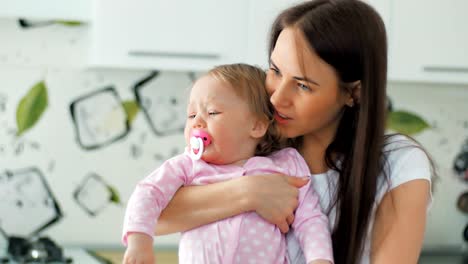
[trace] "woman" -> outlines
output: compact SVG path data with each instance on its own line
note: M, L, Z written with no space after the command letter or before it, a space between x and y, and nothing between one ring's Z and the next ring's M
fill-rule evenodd
M290 144L298 149L305 159L310 169L312 185L320 196L323 210L328 214L332 231L335 263L416 263L422 246L426 219L426 212L431 200L431 162L425 153L416 143L401 135L385 136L387 49L385 27L379 15L370 7L362 2L353 0L318 0L300 4L283 11L273 23L270 46L270 68L267 73L266 85L276 112L275 117L282 135L290 139ZM293 213L297 203L297 188L305 184L299 180L281 175L271 176L257 175L211 185L181 188L160 218L156 234L162 234L186 230L247 211L254 211L286 232L293 219ZM303 259L293 232L288 233L288 249L291 263L302 263Z

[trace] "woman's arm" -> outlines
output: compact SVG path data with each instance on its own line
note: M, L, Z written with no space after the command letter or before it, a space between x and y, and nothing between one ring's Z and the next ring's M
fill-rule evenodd
M199 226L223 219L249 211L255 211L268 221L278 226L283 233L289 231L289 224L294 220L293 213L297 206L298 189L307 183L309 179L277 175L260 175L256 176L240 177L232 180L201 186L195 186L183 187L178 190L168 205L162 212L157 224L155 231L157 235L161 235L189 230Z
M386 263L417 263L422 246L424 235L426 220L427 205L430 198L430 184L428 180L420 179L407 182L397 187L385 195L381 203L377 209L372 237L371 262L379 264Z

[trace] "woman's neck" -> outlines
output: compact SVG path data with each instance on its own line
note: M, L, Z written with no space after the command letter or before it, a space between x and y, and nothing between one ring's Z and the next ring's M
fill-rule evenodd
M325 161L325 153L327 148L331 142L331 139L317 137L316 135L306 135L303 139L302 145L300 148L300 153L304 158L308 166L311 173L314 174L318 174L323 173L328 171L329 169Z

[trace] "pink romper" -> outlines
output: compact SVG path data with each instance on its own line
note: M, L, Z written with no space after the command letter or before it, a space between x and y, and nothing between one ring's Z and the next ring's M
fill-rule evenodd
M204 185L227 180L246 175L253 175L277 173L301 177L310 175L307 165L298 152L292 148L286 148L266 157L253 157L247 160L243 166L231 165L215 165L206 163L202 160L194 161L185 153L170 159L153 172L139 183L128 201L124 222L122 242L126 245L127 235L131 232L140 232L153 236L158 217L180 187L186 185ZM281 233L278 227L269 223L254 212L248 212L205 225L182 233L179 245L179 263L221 263L225 264L234 263L288 263L287 256L287 249L285 235ZM292 227L304 253L307 263L319 259L333 261L332 246L328 220L321 210L317 194L307 185L299 189L299 205L295 213L295 217Z

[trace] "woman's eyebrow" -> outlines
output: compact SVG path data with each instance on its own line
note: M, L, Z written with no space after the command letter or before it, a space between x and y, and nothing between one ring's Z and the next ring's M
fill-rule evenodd
M314 84L318 86L319 86L321 85L307 77L303 76L305 77L300 77L294 76L296 77L292 77L297 80L302 81L308 82Z
M304 77L295 76L292 78L299 81L303 81L308 82L312 84L314 84L318 86L320 86L320 84L313 80L309 78L304 76ZM279 69L277 65L275 64L271 58L269 59L270 63L274 68Z

